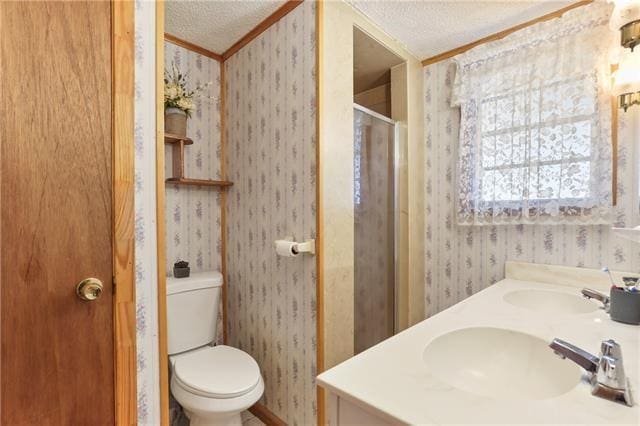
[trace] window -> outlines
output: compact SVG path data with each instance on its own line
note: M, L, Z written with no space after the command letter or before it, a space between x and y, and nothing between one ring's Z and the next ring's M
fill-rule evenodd
M459 106L461 111L460 140L458 151L457 183L460 191L457 207L458 223L464 225L527 223L611 223L611 108L609 91L610 77L607 51L615 44L615 34L607 28L611 5L595 3L569 12L561 18L532 26L498 41L480 46L456 57L457 68L452 93L452 106Z
M558 198L579 200L590 197L591 130L596 119L596 93L586 94L580 91L584 84L580 81L566 80L544 85L541 89L529 91L522 90L487 98L481 103L481 159L482 163L481 194L483 201L517 201L524 197L532 201Z

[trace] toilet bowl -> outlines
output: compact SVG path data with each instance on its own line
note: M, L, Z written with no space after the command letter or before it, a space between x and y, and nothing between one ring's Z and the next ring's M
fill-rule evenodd
M170 357L171 371L171 391L174 397L183 408L192 426L227 425L241 425L240 413L258 401L264 390L264 384L256 361L243 351L227 346L207 347Z
M167 278L167 311L169 358L171 373L171 393L184 410L192 426L241 426L240 413L256 403L263 394L264 384L257 362L248 354L239 349L224 345L211 346L216 339L216 321L220 297L220 287L222 283L222 277L218 271L191 274L188 278Z

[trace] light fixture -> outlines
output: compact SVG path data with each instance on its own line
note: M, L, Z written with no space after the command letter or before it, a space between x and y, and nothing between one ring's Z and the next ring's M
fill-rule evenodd
M624 25L620 28L621 36L621 45L626 48L630 48L632 52L636 45L640 44L640 19L628 23Z
M616 3L610 21L610 29L620 31L621 37L621 46L630 50L622 49L618 63L617 68L613 73L614 82L613 87L614 94L619 95L619 104L626 112L629 107L635 104L640 105L640 52L634 52L634 48L640 44L640 0L609 0L609 2Z
M633 51L634 47L640 43L640 0L608 0L611 2L616 3L610 21L610 28L613 30L619 30L621 35L621 45L625 48L629 48Z
M640 105L640 52L625 51L623 52L617 69L613 73L614 84L613 89L614 94L619 96L619 106L626 111L631 106L635 104Z

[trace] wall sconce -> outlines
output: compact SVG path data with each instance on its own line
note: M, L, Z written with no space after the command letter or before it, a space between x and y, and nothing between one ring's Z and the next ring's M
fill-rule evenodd
M619 97L619 106L626 112L629 107L635 104L640 105L640 52L632 52L628 51L623 53L617 69L613 73L614 84L613 85L613 93Z
M615 4L610 20L610 28L615 31L620 31L621 37L621 45L626 48L634 49L636 45L640 44L640 0L607 0L611 3Z
M632 52L636 45L640 44L640 20L635 20L624 25L620 28L621 38L621 45L626 48L630 48Z
M621 47L630 49L630 52L624 49L620 54L620 59L616 70L611 74L614 79L613 88L613 93L619 96L619 105L626 112L629 107L635 104L640 105L640 52L634 53L634 48L640 44L640 0L608 0L611 2L616 3L610 21L610 28L614 30L619 30L621 35Z

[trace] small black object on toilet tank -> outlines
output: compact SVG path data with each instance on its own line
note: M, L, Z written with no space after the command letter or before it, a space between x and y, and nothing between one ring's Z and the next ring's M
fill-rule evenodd
M189 263L185 261L179 261L174 264L173 271L173 273L175 278L182 278L189 277L190 273L190 270Z

